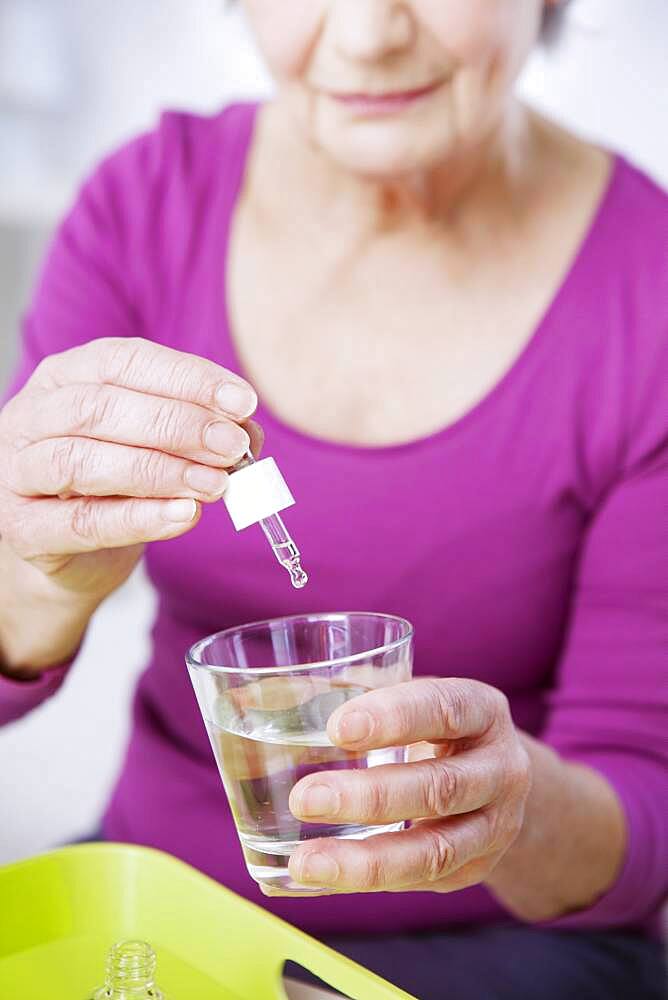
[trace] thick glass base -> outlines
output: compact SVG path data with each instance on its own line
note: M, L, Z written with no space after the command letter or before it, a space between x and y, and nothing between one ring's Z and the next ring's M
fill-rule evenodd
M293 881L288 866L289 858L304 841L284 841L270 840L255 836L242 835L241 840L248 869L251 876L270 895L305 896L336 891L329 888L303 884ZM397 832L404 828L403 822L380 826L356 827L342 827L336 838L351 839L365 839L379 834Z

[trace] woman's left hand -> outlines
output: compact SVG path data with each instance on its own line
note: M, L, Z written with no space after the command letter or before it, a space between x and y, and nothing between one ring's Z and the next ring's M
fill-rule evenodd
M530 760L513 723L505 695L484 683L462 679L418 679L392 687L373 691L354 699L333 713L328 725L329 738L338 746L356 753L411 744L410 763L314 774L299 781L290 795L290 810L302 821L335 824L381 825L411 820L410 828L361 840L326 838L303 843L290 860L290 873L297 882L322 886L325 892L428 891L450 892L485 880L514 842L522 827L525 804L531 784Z

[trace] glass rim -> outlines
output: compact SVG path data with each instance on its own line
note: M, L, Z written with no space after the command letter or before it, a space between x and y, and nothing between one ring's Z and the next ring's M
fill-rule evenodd
M408 620L400 616L385 613L361 611L342 612L306 613L275 617L229 627L197 641L187 651L185 656L186 664L189 669L209 671L222 674L255 675L260 676L306 672L334 665L343 661L351 663L390 651L410 641L414 634L414 627ZM247 667L227 666L204 663L201 658L202 651L220 637L233 632L241 632L277 622L290 622L300 619L325 621L344 617L371 617L399 622L406 629L405 634L396 639L369 650L365 650L348 656L340 656L320 661L297 664L279 665L273 667L261 666Z

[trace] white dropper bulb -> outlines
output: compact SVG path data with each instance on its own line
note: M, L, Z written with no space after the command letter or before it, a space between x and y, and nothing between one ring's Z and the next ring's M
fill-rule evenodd
M293 505L295 501L274 459L268 457L257 462L249 449L242 459L232 468L227 489L223 495L223 499L235 527L239 531L253 524L260 524L278 561L288 571L293 587L301 590L308 581L308 576L301 565L300 553L278 512Z

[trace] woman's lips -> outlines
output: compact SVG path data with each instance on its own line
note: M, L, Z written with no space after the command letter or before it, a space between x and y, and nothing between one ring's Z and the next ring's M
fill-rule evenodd
M330 98L354 112L367 115L377 115L390 114L403 110L423 98L430 95L440 87L445 82L441 80L422 87L404 91L389 92L379 95L359 93L344 94L340 93L327 93Z

